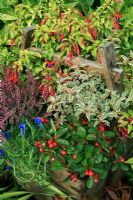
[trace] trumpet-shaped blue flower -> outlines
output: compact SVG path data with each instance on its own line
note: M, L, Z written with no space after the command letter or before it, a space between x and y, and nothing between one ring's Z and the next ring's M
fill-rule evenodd
M5 133L4 131L4 135L7 140L11 139L10 138L10 132L6 131Z
M13 169L12 166L8 165L6 165L5 168L6 171L9 171Z
M1 148L0 150L0 157L2 157L6 154L5 153Z
M39 117L35 117L37 118L34 118L34 122L41 128L43 128L43 125L40 118Z
M26 129L26 125L24 123L20 123L19 126L21 133L20 131L21 136L24 136L25 134Z

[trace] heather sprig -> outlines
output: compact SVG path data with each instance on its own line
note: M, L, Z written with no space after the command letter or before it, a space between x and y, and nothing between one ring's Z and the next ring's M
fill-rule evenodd
M42 107L43 102L39 93L38 88L38 83L34 78L28 71L26 74L26 78L22 80L21 76L17 71L12 73L11 74L10 69L8 69L4 74L1 81L0 86L1 93L0 94L1 109L0 116L0 129L4 130L6 128L7 124L18 124L20 120L20 118L24 117L31 118L32 114L36 114L36 115L41 112L43 112Z

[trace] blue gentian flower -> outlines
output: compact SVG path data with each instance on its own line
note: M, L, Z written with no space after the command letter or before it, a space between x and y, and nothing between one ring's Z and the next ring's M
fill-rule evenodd
M26 125L24 123L20 123L19 127L21 132L21 136L24 136L25 134L26 129Z
M7 140L11 139L10 138L10 134L7 130L5 133L4 131L4 135Z
M12 166L8 165L6 165L5 168L6 171L9 171L13 169Z
M0 150L0 157L3 157L5 154L3 150L1 148Z
M34 120L35 123L41 128L43 128L43 125L40 118L38 117L37 116Z

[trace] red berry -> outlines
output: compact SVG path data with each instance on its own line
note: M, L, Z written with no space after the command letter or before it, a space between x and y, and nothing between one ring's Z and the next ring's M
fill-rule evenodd
M34 145L37 147L39 147L41 145L40 141L36 141Z
M95 146L98 147L99 147L99 143L97 142L95 142Z
M90 177L94 176L94 172L91 170L87 169L85 173L87 175L85 176L90 176Z
M56 135L54 135L53 139L56 140Z
M52 148L50 149L54 148L54 145L53 144L49 144L49 148Z
M86 120L82 120L82 124L85 125L89 124L88 123L88 121Z
M47 144L48 142L48 145L52 144L53 141L52 140L48 140Z
M44 149L42 147L39 149L41 153L44 153Z
M124 160L123 156L120 156L119 161L120 159L120 162L124 163L125 162L125 158Z
M77 181L77 175L71 175L71 180L75 182Z
M54 158L49 159L52 161L53 161L56 159Z
M58 143L54 142L52 143L55 148L57 145L57 144Z
M97 183L99 182L99 175L96 174L94 177L94 182Z
M106 140L109 145L111 142L110 138L107 138Z
M67 153L65 150L62 150L61 153L64 157Z
M77 155L75 154L72 156L75 161L77 159Z

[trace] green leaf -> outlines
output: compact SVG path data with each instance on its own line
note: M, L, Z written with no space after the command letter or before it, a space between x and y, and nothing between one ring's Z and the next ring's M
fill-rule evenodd
M6 192L2 194L0 194L0 200L5 200L11 197L14 197L19 196L24 194L28 194L28 192L23 191L19 191L17 192Z
M69 142L67 140L61 139L57 139L56 141L57 143L65 146L69 146Z
M53 133L56 133L56 128L54 124L53 120L50 120L51 129Z
M56 135L57 137L61 137L63 135L68 132L68 128L61 128L57 131Z
M98 130L97 129L96 127L93 127L88 129L88 133L95 134L96 134ZM90 126L90 123L89 124ZM93 124L92 123L92 125L93 125Z
M26 195L22 197L21 197L18 199L16 200L26 200L30 198L32 195L33 197L33 194L29 194L27 195Z
M14 16L6 14L0 13L0 20L5 21L14 21L18 19L16 16Z
M122 164L121 162L120 167L123 171L128 171L129 169L130 168L123 163Z
M112 171L116 171L117 170L119 166L119 162L118 162L114 164L111 169Z
M44 155L43 159L45 163L49 161L50 157L51 156L46 156Z
M86 130L82 127L78 127L76 133L79 137L84 138L85 138L86 134Z
M93 177L90 177L87 181L86 186L87 184L87 188L92 188L94 184L94 180Z
M128 125L128 132L131 133L129 132L133 131L133 126L132 125Z
M56 161L54 161L53 163L52 161L51 168L54 172L55 171L62 170L64 168L62 164L60 162Z
M124 163L133 164L133 157L129 159Z
M105 131L106 138L107 137L114 137L115 135L115 133L110 131Z
M90 141L96 140L96 136L93 134L89 134L86 136L86 140L92 140Z

